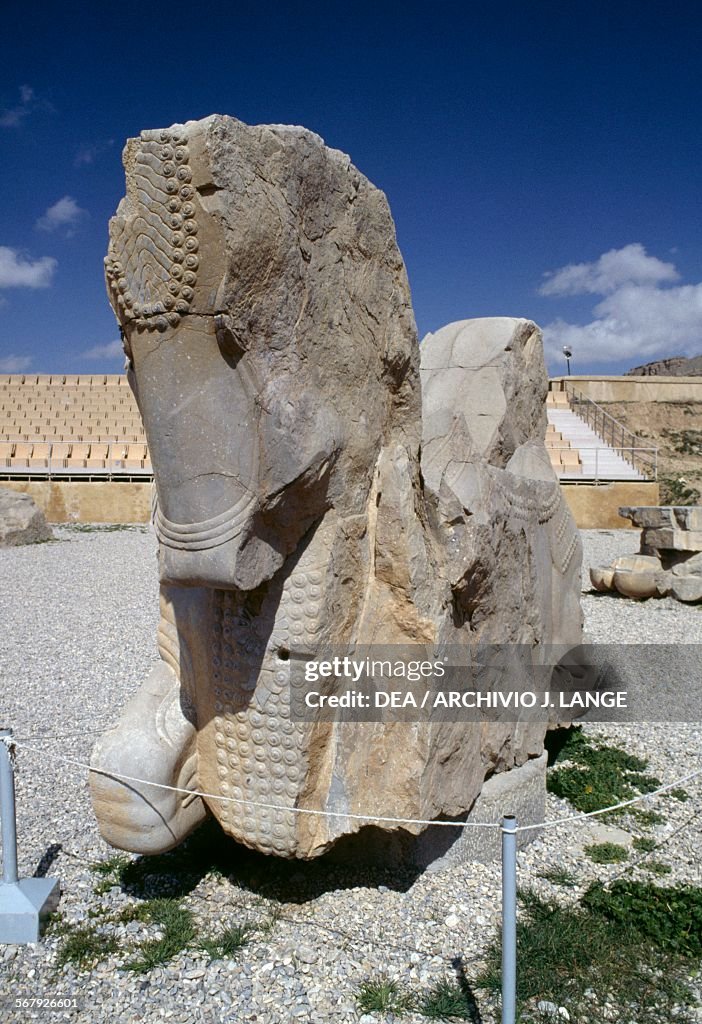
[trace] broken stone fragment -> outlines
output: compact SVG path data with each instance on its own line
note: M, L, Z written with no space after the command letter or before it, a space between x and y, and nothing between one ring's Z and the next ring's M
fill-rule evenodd
M44 542L53 539L54 534L45 517L30 495L13 491L9 488L0 488L0 547L18 546Z
M611 567L597 566L599 567L591 567L589 571L590 579L593 586L598 592L604 592L612 590L614 585L614 569Z
M690 531L702 531L702 509L698 506L645 506L641 507L619 507L619 515L630 520L636 526L641 528L658 530L668 528Z
M656 596L661 597L670 595L682 601L691 602L702 600L702 588L699 583L702 578L702 507L672 507L626 507L619 510L623 518L628 518L642 529L639 553L618 558L608 567L595 567L590 569L590 577L594 587L599 590L614 589L625 596L638 599Z
M644 599L657 595L657 586L656 573L652 572L621 569L615 569L613 579L614 587L620 594L633 599Z
M674 576L670 588L670 592L678 601L689 603L694 603L702 600L702 576L696 575L692 576Z
M670 528L643 528L641 542L647 549L677 551L687 551L698 552L702 551L702 531L694 531Z

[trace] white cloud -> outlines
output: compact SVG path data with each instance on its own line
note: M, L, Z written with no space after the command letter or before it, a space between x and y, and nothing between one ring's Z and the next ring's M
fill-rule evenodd
M24 257L16 250L9 247L0 246L0 288L20 287L39 288L49 287L58 263L53 257L42 257L36 260L31 260Z
M74 159L74 166L78 167L91 165L104 152L114 145L114 139L109 139L104 141L82 145L78 150Z
M19 373L28 369L32 361L32 356L24 356L10 355L0 359L0 373Z
M620 249L609 250L593 262L567 265L555 271L547 272L544 276L546 280L539 290L540 294L546 296L560 296L584 294L607 294L613 292L621 285L631 283L643 285L678 281L679 275L674 265L648 255L643 245L639 243L633 243Z
M602 363L626 360L638 362L674 355L696 355L702 353L702 283L671 286L664 286L680 278L675 266L648 256L642 245L634 244L605 254L593 263L568 266L550 273L541 294L560 295L588 292L604 296L592 311L593 319L585 325L572 324L560 317L544 327L544 340L547 353L551 358L562 357L561 350L564 345L572 347L574 368L580 363Z
M73 230L83 218L87 215L87 211L80 208L75 200L70 196L66 195L60 199L46 210L42 217L38 219L35 226L42 231L53 232L62 228L67 228L68 238L73 234Z
M33 88L27 85L23 85L19 87L20 97L20 101L18 105L9 108L5 108L0 114L0 126L5 127L15 127L21 124L24 119L29 115L34 105L35 94Z
M88 359L109 359L124 358L124 352L123 345L120 340L116 340L102 345L97 345L81 354Z

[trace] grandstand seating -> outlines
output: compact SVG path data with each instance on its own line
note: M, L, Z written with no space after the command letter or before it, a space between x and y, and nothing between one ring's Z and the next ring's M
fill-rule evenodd
M571 442L561 432L557 430L553 423L549 422L546 429L545 443L553 469L559 477L564 475L577 476L582 474L582 464L579 452L571 446Z
M647 477L624 456L630 448L632 453L646 450L645 443L637 443L635 436L631 434L632 443L623 444L620 448L613 447L591 428L571 406L568 394L565 390L551 387L546 400L547 426L545 441L551 464L560 480L582 482L589 481L630 480L643 481ZM609 421L616 425L616 421L609 417Z
M0 375L0 477L31 477L147 479L152 476L152 468L139 411L124 375Z

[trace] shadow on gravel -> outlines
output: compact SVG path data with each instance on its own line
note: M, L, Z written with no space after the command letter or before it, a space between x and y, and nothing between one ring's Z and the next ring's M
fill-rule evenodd
M472 988L467 977L463 957L458 956L452 960L452 966L455 972L457 982L463 995L468 1013L471 1015L468 1019L474 1024L483 1024L483 1020Z
M627 597L615 590L599 591L594 588L582 590L582 595L603 600L607 599L622 600L632 603L632 599ZM658 598L646 598L640 599L635 603L642 604L650 600L658 601Z
M53 843L48 846L37 865L33 877L38 878L42 878L46 877L52 865L64 848L61 843Z
M375 888L383 886L390 890L406 892L421 873L419 868L380 866L354 861L360 842L346 844L342 839L332 853L310 862L297 860L286 861L250 850L226 836L216 822L210 819L176 850L165 854L153 856L141 856L119 870L119 881L124 892L136 898L181 897L192 891L206 875L216 873L227 878L234 884L255 894L284 903L303 904L328 892L359 887Z

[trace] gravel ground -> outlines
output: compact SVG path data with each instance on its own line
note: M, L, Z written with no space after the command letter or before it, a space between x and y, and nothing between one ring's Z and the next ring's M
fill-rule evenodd
M67 921L91 923L118 940L120 950L88 971L56 966L60 937L50 932L37 946L0 947L0 1001L18 997L76 997L83 1007L66 1015L78 1022L258 1022L262 1024L393 1020L390 1015L359 1016L355 1000L359 985L380 972L423 990L454 972L459 959L470 981L499 922L500 866L464 865L415 877L322 864L279 864L243 851L229 878L212 869L213 849L193 853L187 869L177 855L153 862L152 874L94 892L101 878L90 866L115 854L99 837L88 800L85 772L52 759L54 753L86 762L94 736L109 724L156 659L157 590L154 539L145 528L107 529L58 528L55 543L1 550L0 723L12 724L15 735L37 749L18 752L17 791L20 873L31 877L40 863L62 881L61 911ZM258 925L237 958L210 961L205 953L192 948L145 975L122 969L131 943L157 933L153 924L100 924L106 913L138 905L141 897L161 892L181 894L203 931L213 931L220 922ZM586 628L593 641L702 643L702 609L669 601L638 603L584 593ZM575 899L591 881L620 875L623 865L596 865L583 855L583 845L604 838L621 838L602 825L580 825L546 829L519 857L520 884L552 897L564 892L538 876L554 866L571 871L579 881L568 897ZM650 771L667 783L702 765L702 724L689 725L585 726L590 731L610 738L648 759ZM667 797L655 802L666 821L645 831L663 845L653 855L672 869L660 884L688 881L701 885L702 802L699 780L686 785L691 798L683 803ZM636 533L626 531L585 531L584 591L590 590L586 567L635 549ZM573 813L567 803L548 795L547 819ZM5 1021L45 1019L45 1015L5 1010ZM494 1005L480 999L483 1024L496 1021ZM402 1020L416 1024L427 1019L411 1014ZM650 880L640 867L632 875Z

